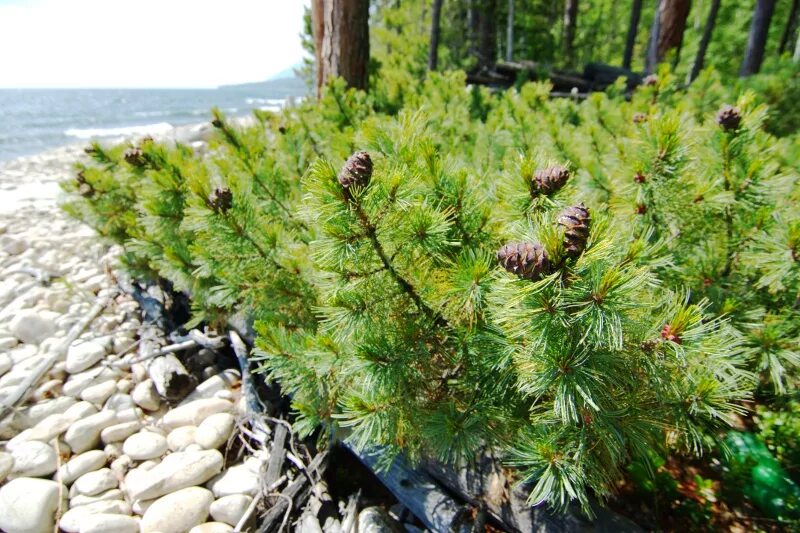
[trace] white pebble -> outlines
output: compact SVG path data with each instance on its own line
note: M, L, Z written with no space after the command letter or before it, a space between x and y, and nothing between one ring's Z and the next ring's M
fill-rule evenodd
M18 444L12 452L14 463L11 474L17 477L38 477L47 476L55 472L57 468L57 458L55 450L47 444L39 441L29 441Z
M55 524L55 515L60 503L59 497L60 485L55 481L33 478L17 478L0 487L0 530L12 533L48 533L53 531ZM67 492L61 487L62 492Z
M106 467L98 470L84 474L75 480L70 490L71 495L81 494L89 496L93 496L114 488L118 487L118 480L112 471Z
M233 405L230 401L214 398L198 400L182 405L166 413L162 419L162 423L165 427L172 428L189 425L198 425L205 419L214 414L233 411Z
M80 398L95 405L102 405L116 390L116 382L112 380L107 381L86 387L80 394Z
M160 498L150 505L142 518L141 525L141 533L183 533L195 526L201 524L206 520L213 497L210 491L199 487L189 487L167 495Z
M77 421L70 426L65 435L65 440L71 447L75 453L81 453L95 447L99 444L99 440L100 432L107 427L117 423L116 414L111 411L102 411Z
M101 450L92 450L75 456L65 464L61 466L57 474L63 483L70 484L79 477L89 472L102 468L107 463L107 457Z
M91 367L101 360L106 353L105 347L95 341L88 341L75 344L69 347L66 362L66 371L72 374L81 372Z
M154 383L150 379L146 379L137 385L133 390L132 395L133 401L143 409L150 411L158 410L161 404L161 400L156 390Z
M219 413L211 415L207 418L198 426L195 438L195 442L206 449L217 449L227 442L233 430L235 421L233 415L226 413Z
M104 444L123 441L138 431L141 427L141 423L138 421L130 421L132 422L127 422L110 426L102 430L100 436Z
M26 309L18 312L14 317L9 324L9 329L12 334L23 343L34 344L39 344L54 333L57 329L54 320L34 310Z
M156 498L182 488L199 485L207 481L221 471L223 463L222 454L216 450L191 452L176 452L168 455L156 466L145 473L134 470L129 473L125 481L126 492L131 500Z
M252 501L250 496L242 494L235 494L220 498L212 503L210 507L210 514L216 521L226 523L234 527L244 514Z
M195 443L195 439L197 428L196 426L182 426L173 430L168 434L167 439L168 446L171 451L183 451L190 445Z
M130 436L126 439L123 445L123 452L134 460L144 460L156 458L164 454L168 449L167 442L165 438L159 434L147 431L141 431Z

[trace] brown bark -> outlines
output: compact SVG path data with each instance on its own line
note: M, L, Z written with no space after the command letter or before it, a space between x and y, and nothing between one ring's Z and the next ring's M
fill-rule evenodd
M440 19L443 0L433 0L432 15L429 50L428 69L432 71L437 70L438 64L438 49L440 37Z
M682 41L690 6L690 0L660 0L658 9L653 26L647 60L646 70L651 73L659 62L663 61L669 51L680 47Z
M315 51L317 66L317 95L319 96L322 88L332 79L338 77L343 78L349 87L367 89L367 65L369 57L369 30L368 26L369 0L312 0L312 28L314 33Z
M563 51L566 64L571 66L574 62L574 42L578 9L578 0L566 0L564 12L563 35Z
M757 0L752 21L744 57L739 74L743 77L758 73L762 63L768 35L768 32L775 6L775 0Z

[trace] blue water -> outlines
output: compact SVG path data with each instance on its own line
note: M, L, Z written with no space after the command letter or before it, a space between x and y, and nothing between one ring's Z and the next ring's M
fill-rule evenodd
M302 82L296 79L210 89L0 89L0 162L67 144L87 141L92 138L112 137L128 134L158 133L175 126L209 121L211 107L217 106L230 116L249 114L253 108L278 109L287 98L302 98L307 92Z

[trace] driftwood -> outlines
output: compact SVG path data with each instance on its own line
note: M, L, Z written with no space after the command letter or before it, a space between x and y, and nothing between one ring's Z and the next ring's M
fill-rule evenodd
M37 368L30 373L0 405L0 420L5 418L17 404L22 403L35 385L52 367L57 361L65 356L70 346L103 311L117 293L112 294L99 299L84 317L72 327L63 341L49 354L45 357Z
M643 78L641 74L619 67L598 63L588 63L582 73L553 69L545 65L530 61L523 60L511 62L497 62L491 70L469 73L466 78L468 83L498 87L509 87L513 85L520 79L527 81L548 81L552 84L554 93L565 94L585 94L592 91L602 91L622 77L626 78L626 84L628 91L642 83Z
M306 475L300 475L291 482L282 492L278 494L278 499L274 505L267 511L256 533L265 533L276 531L281 522L285 523L285 518L291 511L294 502L301 502L306 500L311 489L309 481L309 477L315 475L320 476L324 471L326 464L327 452L320 452L314 459L307 468Z
M484 508L505 530L517 532L566 533L575 531L588 532L638 533L642 530L632 522L596 504L592 506L596 517L590 521L575 507L563 515L551 513L545 506L532 507L526 502L531 487L517 484L510 484L498 458L489 449L478 455L476 464L455 468L431 461L425 464L424 469L440 482L465 500L479 508Z
M346 445L351 452L367 467L375 474L378 478L395 496L408 509L429 529L436 532L469 531L471 525L468 513L468 508L456 502L432 477L422 470L411 468L402 456L397 456L386 470L379 465L383 456L379 448L360 452L351 446Z

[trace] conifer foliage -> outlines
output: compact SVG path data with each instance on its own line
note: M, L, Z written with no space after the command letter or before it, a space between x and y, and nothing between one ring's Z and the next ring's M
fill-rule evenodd
M549 99L547 84L528 84L500 95L462 89L463 75L430 73L423 84L384 79L374 96L329 83L319 101L305 101L277 113L258 112L249 126L238 125L215 112L210 150L200 152L176 143L141 142L109 148L97 144L64 189L74 194L65 208L125 248L125 262L137 275L164 278L192 296L194 321L222 327L234 313L255 322L258 363L268 379L277 380L291 397L297 430L348 439L358 447L382 445L387 451L448 461L468 459L488 444L532 484L531 503L546 502L560 509L577 500L588 512L591 496L609 496L631 459L647 464L656 453L699 453L715 446L725 425L744 410L743 400L786 391L797 385L800 277L800 224L798 220L797 145L763 132L764 109L748 93L732 94L707 72L687 91L665 70L626 100L619 85L585 100Z

